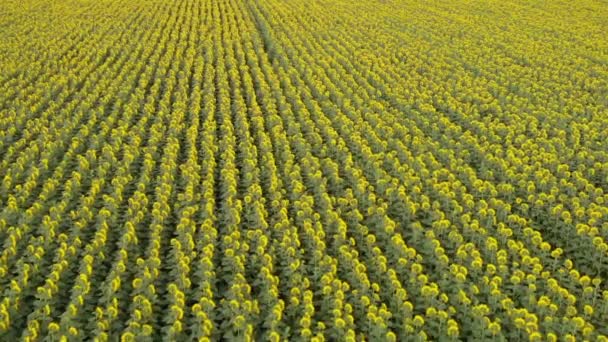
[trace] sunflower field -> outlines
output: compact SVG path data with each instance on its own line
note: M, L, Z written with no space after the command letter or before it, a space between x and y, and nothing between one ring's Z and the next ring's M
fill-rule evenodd
M1 0L0 5L0 341L608 341L608 3L604 0L73 0Z

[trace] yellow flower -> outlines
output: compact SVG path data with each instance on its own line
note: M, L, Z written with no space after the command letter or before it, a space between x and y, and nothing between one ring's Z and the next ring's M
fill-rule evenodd
M302 329L300 333L301 335L302 336L306 338L310 338L311 335L312 337L312 333L310 329L306 328L304 329Z
M566 314L568 317L575 316L577 314L577 310L576 308L572 306L568 306L566 309Z
M142 335L145 336L150 336L153 332L153 328L152 326L148 324L144 324L142 327Z
M555 249L551 252L551 256L554 258L558 258L562 255L563 251L561 248L557 248Z
M499 323L495 322L491 322L488 327L489 330L492 335L498 335L500 332L501 331L501 327Z
M529 341L542 341L542 335L538 332L533 332L529 334Z
M526 325L526 321L525 320L521 318L516 318L514 322L516 327L519 329L524 329Z
M416 315L413 320L413 324L417 327L422 327L424 324L425 323L423 317L419 315Z
M130 332L126 332L122 334L121 338L121 342L128 342L135 341L135 335Z
M275 342L279 342L280 340L280 336L276 331L272 331L269 335L269 341Z
M592 326L589 325L584 328L583 329L582 333L584 337L586 337L590 336L593 332L594 330Z
M585 320L581 317L574 317L571 321L574 323L578 330L582 330L584 328L585 324Z
M459 330L458 326L449 326L447 330L447 335L451 337L458 337L459 335Z

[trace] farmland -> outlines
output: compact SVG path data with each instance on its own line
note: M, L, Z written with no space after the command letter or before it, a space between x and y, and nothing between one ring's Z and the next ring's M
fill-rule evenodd
M3 0L0 4L0 341L189 341L425 341L608 341L608 34L608 4L604 1L362 0Z

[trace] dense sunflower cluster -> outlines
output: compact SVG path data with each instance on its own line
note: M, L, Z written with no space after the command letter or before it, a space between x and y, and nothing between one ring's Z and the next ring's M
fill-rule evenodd
M49 341L259 340L264 341L457 341L461 340L608 341L608 9L604 1L351 0L5 0L0 5L0 340Z

